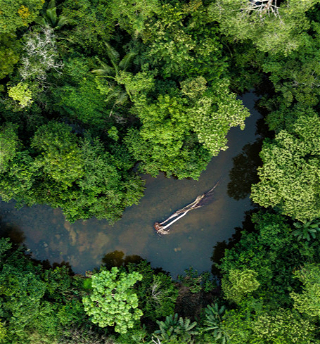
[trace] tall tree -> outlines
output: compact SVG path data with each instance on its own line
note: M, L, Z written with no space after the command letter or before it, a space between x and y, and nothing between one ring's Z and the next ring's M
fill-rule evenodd
M251 197L253 201L265 207L278 207L282 213L304 222L320 217L320 202L319 173L320 161L319 163L320 143L319 133L320 127L320 120L316 113L311 111L308 116L301 116L286 130L282 130L276 136L274 141L265 141L260 155L264 165L258 169L258 174L260 178L260 182L252 186L252 190Z
M310 22L305 13L320 0L307 0L303 1L297 0L288 0L284 1L272 0L242 0L238 1L228 0L216 0L210 7L210 12L213 19L218 21L222 32L242 41L246 39L251 39L259 50L273 54L280 52L284 54L288 54L293 51L304 45L307 36L306 32L310 27Z

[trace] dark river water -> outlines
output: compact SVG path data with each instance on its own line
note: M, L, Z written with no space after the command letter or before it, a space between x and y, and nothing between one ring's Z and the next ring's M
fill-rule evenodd
M212 159L206 170L201 174L200 181L168 179L161 175L156 178L145 175L146 185L145 195L139 205L128 208L125 212L122 219L113 226L102 220L92 219L71 224L65 220L60 210L44 206L24 207L18 210L14 208L14 202L8 203L0 202L0 227L3 236L10 236L13 240L24 243L34 258L55 263L68 262L75 273L83 273L98 266L109 258L121 258L126 256L137 255L150 261L153 267L161 267L175 277L189 267L192 266L200 272L211 269L213 248L216 243L227 239L232 236L236 227L241 226L245 212L253 208L249 199L250 183L257 180L255 174L261 138L256 133L256 123L261 116L254 108L254 103L257 98L253 93L247 93L241 98L245 106L250 109L251 115L246 121L246 126L244 131L233 127L228 134L228 149ZM220 184L215 190L212 202L201 208L192 211L172 226L169 235L159 237L152 227L155 221L161 222L172 213L190 203L198 196L209 190L221 177Z

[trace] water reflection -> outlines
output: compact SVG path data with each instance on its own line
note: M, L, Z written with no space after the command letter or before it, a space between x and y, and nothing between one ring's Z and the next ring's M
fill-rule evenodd
M233 166L229 173L230 181L228 185L228 195L236 200L244 199L250 195L251 189L251 185L259 182L259 178L257 174L257 168L262 165L262 161L260 157L259 158L259 153L261 150L263 139L261 138L251 144L246 144L243 148L240 154L233 158Z
M10 238L11 242L15 244L21 245L25 240L25 236L23 232L20 227L13 223L3 221L3 216L0 216L0 226L1 236L5 237Z
M255 146L256 136L256 123L260 116L254 109L255 95L250 93L243 96L243 102L251 110L251 115L246 121L245 131L233 127L228 134L228 150L222 152L212 160L198 181L169 179L161 173L156 179L148 175L142 176L146 181L146 192L139 205L128 208L125 212L122 219L112 227L105 221L99 221L95 218L85 221L78 221L72 224L67 222L59 209L53 209L47 206L24 207L18 210L14 209L14 203L0 203L0 213L3 223L10 224L11 228L21 229L25 237L24 242L32 252L34 259L47 260L52 264L57 263L68 262L75 273L83 273L99 266L104 259L104 264L121 264L130 256L139 256L151 262L152 267L161 267L175 278L191 265L200 272L211 269L212 246L217 242L221 242L232 236L234 230L243 220L244 212L253 208L249 197L237 200L228 196L228 183L241 186L245 178L249 178L244 169L253 169L251 162L248 166L248 159L254 161L254 151L250 147ZM171 227L170 235L159 237L152 228L155 221L161 222L178 209L182 208L191 202L198 196L210 189L222 175L221 182L214 192L214 201L189 213ZM238 180L229 174L232 168L242 172ZM242 154L245 158L237 160L233 158ZM248 191L238 191L242 196ZM244 163L246 167L241 168L240 163ZM242 150L245 145L249 147Z
M111 269L113 267L119 267L117 268L123 267L129 264L129 263L133 263L137 264L143 260L143 258L138 255L135 255L125 256L124 252L120 251L114 251L104 255L102 259L102 265L106 267L107 269Z

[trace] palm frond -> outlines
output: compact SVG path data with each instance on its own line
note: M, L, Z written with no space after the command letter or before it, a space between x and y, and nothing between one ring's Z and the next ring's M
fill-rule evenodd
M117 63L119 61L120 55L109 43L105 42L105 43L107 50L106 49L108 57L112 61L110 62Z
M132 60L136 55L136 53L134 52L129 52L129 53L125 55L123 59L120 61L119 66L121 70L126 71L126 70L129 66Z
M47 20L51 25L53 27L55 27L58 20L58 18L56 12L56 7L52 8L50 8L46 10L46 12L45 16Z
M64 16L60 16L57 24L56 27L59 28L63 27L63 26L68 24L69 23L69 19L68 18Z
M48 5L47 8L47 9L51 9L56 7L56 5L55 0L51 0Z
M114 68L113 68L110 66L99 60L100 64L102 68L92 70L91 72L100 76L114 76L115 74Z

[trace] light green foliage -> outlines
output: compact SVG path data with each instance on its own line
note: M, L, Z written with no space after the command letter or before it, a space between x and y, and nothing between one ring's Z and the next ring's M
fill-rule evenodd
M135 100L136 104L132 111L139 117L142 125L139 131L130 129L125 140L129 150L137 160L142 160L141 169L155 176L161 171L165 172L167 176L174 175L180 179L190 177L197 179L211 157L226 149L226 135L231 127L239 125L243 128L245 118L250 114L228 89L227 81L216 83L215 89L211 88L206 91L205 79L201 77L193 79L188 79L181 83L182 87L181 93L177 97L178 89L172 89L168 90L175 96L168 94L158 96L157 100L152 103L141 97Z
M10 33L4 34L5 33L0 33L0 63L1 67L0 72L0 79L2 79L9 74L13 72L14 66L19 60L18 50L20 45L16 38L15 34Z
M312 317L320 317L320 272L319 265L315 264L307 264L295 272L295 277L301 281L303 285L303 289L302 293L291 292L290 296L294 301L294 308L298 310L300 313L304 313Z
M226 313L223 319L223 329L228 335L229 342L233 344L249 344L253 343L258 344L304 344L313 343L315 327L307 320L303 318L295 311L281 309L281 308L269 313L261 310L254 314L253 314L247 309L244 311L233 310Z
M138 264L128 264L128 270L130 273L135 271L140 273L143 277L141 281L136 284L135 288L139 301L139 307L143 312L143 316L155 320L173 313L176 300L178 295L178 291L171 277L161 272L156 274L147 261L143 261Z
M305 344L310 343L314 336L313 334L315 329L313 325L308 320L304 319L295 312L293 311L281 309L273 313L258 315L252 325L252 329L257 343L292 344Z
M178 2L163 4L155 17L146 23L142 35L143 43L148 46L144 58L153 66L157 68L161 67L161 77L165 78L178 76L180 78L193 77L201 75L205 76L207 80L218 80L226 68L225 58L221 56L221 44L218 39L216 26L212 24L207 12L207 8L202 4L202 1L194 0L187 3Z
M0 0L0 33L12 33L16 31L16 29L25 26L34 21L38 14L44 3L44 0L17 0L13 1L9 0Z
M1 322L0 325L0 342L2 342L3 343L7 335L7 331L4 325L5 324Z
M241 101L235 99L235 95L228 90L229 85L227 80L224 80L217 84L201 97L199 97L195 103L194 107L190 109L190 114L192 117L192 127L196 134L200 143L214 156L218 155L221 150L225 150L228 148L226 144L227 142L226 136L231 127L240 126L241 129L244 129L244 119L250 115L248 110L243 105Z
M229 271L228 277L225 276L222 281L222 289L225 295L225 298L236 303L238 303L248 294L258 289L260 285L256 278L259 274L253 270L247 269L242 271L237 269Z
M142 161L140 168L144 171L154 176L161 171L165 172L167 176L175 175L180 179L188 177L198 179L201 172L210 160L210 156L206 150L197 143L190 132L191 127L187 113L181 98L160 95L156 102L149 104L145 102L136 106L135 111L138 115L142 123L140 130L130 129L125 140L126 144L130 152L136 159Z
M280 53L288 54L293 51L304 45L306 37L305 31L310 27L310 23L306 16L306 12L314 5L320 1L316 0L291 0L284 1L278 6L279 2L271 2L266 0L260 1L241 0L237 1L229 0L219 0L210 5L210 12L213 20L217 20L223 33L242 41L248 39L252 40L259 50L271 53Z
M196 330L197 322L191 322L190 319L183 319L181 316L179 319L178 314L170 315L166 317L165 321L156 321L159 326L159 330L154 331L155 336L165 343L170 343L175 340L190 344L194 344L193 336L198 334L198 331Z
M9 87L8 90L8 94L13 100L18 102L19 103L19 107L24 108L29 106L33 103L32 96L32 92L29 88L29 86L27 83L23 83L19 82L16 86Z
M138 307L138 298L132 288L136 282L142 279L142 275L137 272L128 273L120 272L118 268L114 267L109 271L101 271L97 274L92 276L92 293L84 298L83 299L84 308L88 315L92 316L92 322L99 325L100 327L115 326L115 331L121 333L126 333L129 328L133 328L136 320L139 320L142 315L142 311Z
M288 131L282 130L272 142L265 142L260 155L264 165L258 169L258 174L260 178L260 182L252 187L251 197L253 201L265 207L279 207L282 213L300 221L304 222L320 217L319 198L319 160L318 155L320 151L320 139L319 135L320 127L320 119L315 113L311 116L300 116Z
M147 22L141 35L146 51L142 56L136 56L135 63L140 62L144 71L140 75L147 73L147 86L143 90L141 86L142 78L128 78L129 74L125 74L123 79L127 89L135 91L131 80L135 79L140 91L132 95L133 106L130 111L139 118L141 125L138 130L130 128L124 142L136 160L141 161L140 167L143 172L156 176L161 170L168 176L174 175L179 179L190 177L198 179L201 172L205 167L212 156L227 148L225 136L231 127L240 125L243 129L245 119L249 114L242 105L229 90L229 83L223 74L226 70L226 61L221 55L222 48L217 36L217 29L208 19L207 10L201 1L192 1L188 3L163 4L154 17ZM153 73L146 71L153 68Z

